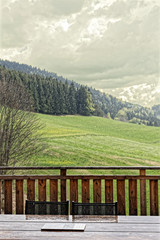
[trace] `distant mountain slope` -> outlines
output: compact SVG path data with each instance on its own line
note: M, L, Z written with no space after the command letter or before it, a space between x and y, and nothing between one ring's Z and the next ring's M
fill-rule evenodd
M14 76L18 76L27 87L31 93L35 101L36 106L35 108L37 112L47 113L52 114L74 114L78 113L84 115L92 114L92 115L105 117L117 120L139 124L142 124L154 126L160 126L160 121L154 111L154 109L147 108L139 105L120 100L113 96L105 93L103 93L98 90L84 86L82 86L77 83L67 80L61 76L60 78L57 74L48 72L35 67L29 66L25 64L21 64L14 62L0 60L0 65L5 66L6 70L8 69L12 69L12 71L8 71L8 75ZM70 95L67 89L70 89L70 85L75 85L73 91L77 91L76 96L76 101L78 105L76 105L77 110L73 112L69 110L69 106L66 107L68 101L67 99ZM88 107L85 108L87 102L88 100ZM55 80L58 81L54 85ZM55 99L56 95L58 99L60 100ZM57 110L57 107L62 110ZM2 72L4 70L1 66ZM80 94L81 90L84 92ZM69 86L65 85L69 83ZM91 92L92 96L89 96ZM80 95L77 95L78 92ZM84 112L84 108L86 109Z
M20 64L16 62L12 62L7 60L4 60L0 59L0 65L5 66L7 69L12 70L20 71L24 73L32 74L36 74L40 75L44 77L51 77L55 78L60 81L65 82L66 80L70 83L73 82L61 76L59 76L55 73L46 71L47 70L41 70L41 69L36 67L32 67L31 65L24 64Z
M150 107L154 105L160 104L160 85L156 84L158 85L153 84L145 83L143 84L136 85L129 87L119 88L111 89L107 89L108 93L109 93L114 96L117 96L124 101L129 101L136 104L137 103L147 107L149 106Z
M156 105L155 104L152 108L152 110L153 110L156 117L160 119L160 104Z

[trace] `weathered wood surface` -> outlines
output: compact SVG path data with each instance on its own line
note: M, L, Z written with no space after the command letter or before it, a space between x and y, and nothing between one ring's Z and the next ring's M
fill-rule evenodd
M61 201L66 201L66 180L64 179L65 180L61 180ZM61 177L66 177L66 169L61 169Z
M61 240L73 240L73 239L77 240L81 240L83 239L88 240L92 239L97 240L143 240L159 240L160 235L158 234L160 233L123 233L123 232L116 234L118 233L109 232L105 233L101 232L77 232L79 233L71 232L44 232L38 232L37 234L37 231L25 232L17 231L11 232L3 231L4 235L2 237L2 233L0 230L0 239L5 239L10 240L8 239L28 240L54 240L52 239Z
M0 215L1 213L1 204L2 206L1 201L2 203L1 194L1 190L2 184L0 179Z
M56 179L54 180L50 180L50 201L54 201L57 202L58 200L58 180Z
M16 180L16 214L23 214L24 212L24 201L23 186L23 180Z
M150 215L157 216L158 216L159 212L158 199L158 180L150 180Z
M113 180L105 180L105 202L108 203L112 203L113 201Z
M34 201L35 199L35 180L32 180L28 179L27 182L27 199L31 201Z
M38 191L39 201L46 201L46 180L43 179L39 179L38 182Z
M93 202L96 203L101 203L101 180L99 180L95 179L94 181L93 179Z
M0 170L51 170L72 169L89 169L93 170L97 169L111 169L109 170L118 169L135 170L139 170L144 169L149 170L160 170L160 166L76 166L70 166L56 167L52 167L44 166L46 167L38 166L29 166L11 167L2 167L1 165Z
M6 215L0 215L0 223L3 222L22 222L26 221L28 222L32 222L32 219L38 221L46 222L46 220L49 221L55 217L53 215L46 216L48 215L42 216L32 215L28 216L24 215L18 215L8 214ZM118 223L129 223L142 224L146 223L155 224L159 224L160 226L160 217L158 216L118 216ZM65 218L65 221L72 221L72 217L71 215L69 216L63 216L62 219L63 221ZM58 216L58 220L55 221L61 222L61 218L62 217Z
M146 199L146 180L142 180L141 178L140 183L140 203L141 215L143 216L147 215ZM146 174L146 170L145 169L141 169L140 171L140 175L143 176L147 175Z
M102 179L111 180L115 179L120 180L125 180L129 179L138 180L160 180L160 175L149 175L145 176L133 175L63 175L65 176L61 175L0 175L0 180L2 179L7 180L24 179L22 180L29 179L59 179L63 180L72 179L96 179L94 180Z
M129 215L137 215L137 181L135 180L129 180Z
M89 203L90 201L90 183L88 179L82 179L82 202L85 203Z
M78 180L71 180L70 183L70 212L72 215L72 201L77 202L78 202Z
M14 239L47 240L53 239L60 240L64 239L67 240L71 240L89 239L93 238L95 240L107 240L105 239L124 240L130 239L135 240L148 240L153 239L151 240L156 240L160 239L160 217L154 216L143 216L139 217L133 216L118 216L118 223L109 223L103 222L99 223L93 222L94 223L89 222L85 222L86 227L84 232L42 232L41 229L47 221L40 221L43 219L43 215L41 220L34 221L26 220L26 215L0 215L0 239ZM65 222L68 224L75 224L70 220ZM51 220L46 223L55 223L59 222Z
M5 194L4 210L5 214L12 214L12 180L5 180L5 190L4 194Z
M117 183L117 193L118 209L118 215L124 215L126 214L125 201L125 180L118 180Z
M98 223L94 222L94 223L85 222L86 226L85 231L88 232L133 232L160 232L159 224L137 224L133 223L128 224L120 223ZM11 222L8 224L4 223L0 223L0 231L13 231L17 229L17 230L26 231L40 231L43 226L44 226L44 222L31 222L27 221L29 222ZM69 222L71 223L67 223L71 226L75 224L76 223ZM63 223L58 223L61 224L65 224Z

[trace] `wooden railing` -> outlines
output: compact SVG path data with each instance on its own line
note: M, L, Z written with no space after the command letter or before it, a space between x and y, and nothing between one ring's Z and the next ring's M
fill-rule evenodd
M155 171L159 173L160 167L146 167L13 167L0 167L0 171L13 171L17 173L19 171L25 171L25 173L30 170L47 171L47 174L39 175L22 175L16 174L4 175L0 175L0 213L9 214L24 214L24 210L25 200L54 201L63 201L70 200L70 205L72 201L79 202L108 202L118 201L118 215L159 215L160 198L158 195L158 189L160 186L159 179L160 181L160 174L152 175L146 174L146 170L150 172ZM123 175L119 174L113 175L84 174L85 170L89 171L96 170L96 174L100 170L106 172L112 170L120 172L125 170L127 174ZM59 174L52 174L48 175L48 170L60 170ZM74 174L68 176L67 171L74 171ZM84 173L80 175L75 174L79 170ZM136 174L129 174L130 171L135 171Z

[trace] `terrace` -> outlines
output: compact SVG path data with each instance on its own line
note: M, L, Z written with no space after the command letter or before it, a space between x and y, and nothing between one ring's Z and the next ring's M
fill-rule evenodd
M0 175L0 207L1 211L0 220L0 239L54 239L80 239L82 238L87 239L91 238L96 239L160 239L160 219L159 215L160 197L158 193L160 190L160 173L159 175L160 167L144 167L138 167L14 167L0 167L0 171L7 171L6 175ZM70 215L65 217L63 216L30 216L24 214L26 199L30 200L49 201L70 201ZM72 218L72 201L77 202L88 203L92 202L97 203L109 203L118 202L118 216L97 216L93 219L86 217ZM40 231L45 223L56 224L63 228L56 231ZM76 223L85 224L85 228L83 232L75 232L74 227ZM69 227L70 232L64 232L64 224ZM41 173L39 176L36 172Z

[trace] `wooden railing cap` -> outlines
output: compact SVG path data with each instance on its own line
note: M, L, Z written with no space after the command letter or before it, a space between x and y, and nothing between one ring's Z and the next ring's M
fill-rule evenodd
M76 166L55 166L51 167L47 166L24 166L14 167L10 166L4 167L6 166L0 166L0 170L57 170L68 169L73 170L71 169L77 170L81 169L86 170L119 170L117 169L124 170L139 170L143 169L148 170L159 170L160 168L160 166Z

